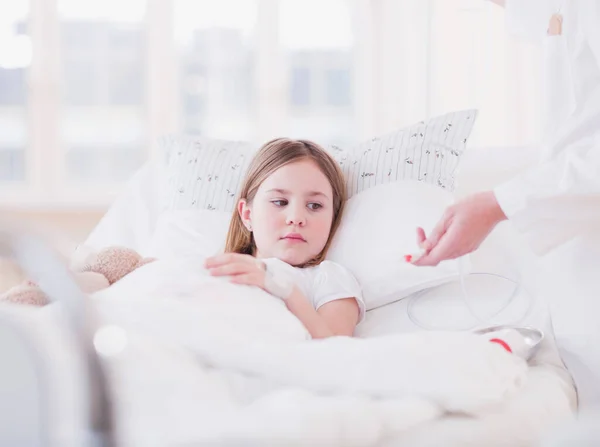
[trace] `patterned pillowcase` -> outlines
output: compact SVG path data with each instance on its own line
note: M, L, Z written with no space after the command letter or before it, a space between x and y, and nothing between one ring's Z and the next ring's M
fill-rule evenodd
M416 180L431 184L453 191L455 186L455 175L461 156L465 149L477 115L477 110L466 110L447 114L417 123L411 126L365 142L350 150L345 150L335 146L330 146L331 152L340 165L346 178L349 197L377 185L403 180Z
M247 142L240 142L170 135L159 139L159 145L162 152L167 154L167 188L165 200L166 209L188 209L192 208L225 211L233 211L237 203L237 194L249 165L258 147Z
M374 186L395 181L412 179L433 184L452 191L455 185L455 174L461 156L465 149L477 115L477 110L465 110L436 117L368 141L348 150L335 146L326 147L340 165L347 181L349 197ZM188 209L192 208L227 211L233 211L236 205L237 193L249 164L259 146L245 142L239 142L170 135L159 140L159 146L167 158L167 177L166 208L171 209Z

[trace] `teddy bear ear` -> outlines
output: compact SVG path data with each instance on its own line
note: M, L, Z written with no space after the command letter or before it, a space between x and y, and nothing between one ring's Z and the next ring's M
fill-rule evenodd
M0 301L37 306L43 306L49 303L49 300L45 293L37 286L25 282L12 288L0 296Z
M91 271L103 274L108 280L111 285L136 269L139 262L142 258L136 251L125 247L114 246L116 247L109 247L98 252L96 262L91 264Z

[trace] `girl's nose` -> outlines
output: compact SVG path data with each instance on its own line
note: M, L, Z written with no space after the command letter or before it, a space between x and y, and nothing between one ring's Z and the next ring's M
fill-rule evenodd
M306 214L303 209L298 209L301 207L293 207L295 208L290 207L289 212L286 218L287 225L293 225L304 226L306 223Z

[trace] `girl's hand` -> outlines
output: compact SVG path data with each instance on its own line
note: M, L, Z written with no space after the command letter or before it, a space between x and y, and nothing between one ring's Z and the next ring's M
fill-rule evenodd
M262 261L250 255L234 253L227 253L215 256L207 259L205 265L211 276L231 276L231 282L238 284L256 286L265 289L265 282L266 266Z

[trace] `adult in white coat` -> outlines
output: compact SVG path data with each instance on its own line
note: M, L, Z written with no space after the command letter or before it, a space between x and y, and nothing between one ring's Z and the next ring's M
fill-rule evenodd
M546 129L544 141L543 159L540 164L495 189L470 196L450 207L428 238L420 228L417 236L427 254L418 261L418 265L435 265L441 261L458 257L475 250L499 222L508 219L527 237L535 251L543 257L539 264L546 274L536 290L548 304L559 351L576 384L580 409L600 405L600 0L492 0L506 7L507 25L511 31L532 36L544 43L546 82Z

